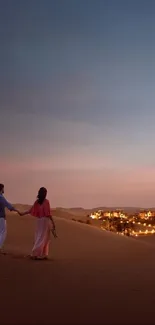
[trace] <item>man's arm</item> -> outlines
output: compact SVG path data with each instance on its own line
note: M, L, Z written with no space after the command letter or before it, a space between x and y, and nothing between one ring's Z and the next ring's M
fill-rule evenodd
M6 200L5 197L2 198L4 206L9 210L12 211L14 211L20 214L18 210L17 209L13 207L13 205Z
M4 196L2 199L4 205L7 209L11 211L15 211L16 210L12 205L12 204L8 202L5 198Z

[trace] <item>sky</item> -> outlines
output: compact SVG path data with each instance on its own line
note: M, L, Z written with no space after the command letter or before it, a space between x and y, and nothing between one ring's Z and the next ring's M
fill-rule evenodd
M0 0L0 136L1 140L0 149L0 182L5 183L5 195L10 202L17 203L34 203L39 187L44 186L48 188L48 197L53 207L60 206L66 207L131 206L151 207L155 205L155 151L154 147L155 137L155 44L154 40L155 22L155 0L26 0Z

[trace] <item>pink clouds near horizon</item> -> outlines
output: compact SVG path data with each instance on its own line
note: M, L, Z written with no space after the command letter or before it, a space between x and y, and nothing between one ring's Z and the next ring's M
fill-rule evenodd
M14 203L32 203L36 196L40 186L46 186L48 190L48 196L53 207L58 206L70 207L75 206L91 207L100 206L146 206L150 207L154 205L155 179L155 168L152 167L123 169L112 168L92 169L59 169L48 170L44 169L35 169L35 164L32 165L32 169L26 169L22 163L19 170L19 165L16 165L16 169L9 169L9 173L2 173L3 176L1 180L5 185L6 197Z

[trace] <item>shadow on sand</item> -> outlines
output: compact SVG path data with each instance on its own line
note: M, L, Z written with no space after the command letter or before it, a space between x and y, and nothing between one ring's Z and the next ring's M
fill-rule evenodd
M43 259L36 259L31 257L31 255L29 255L18 253L11 252L7 251L8 252L4 251L0 253L0 257L4 256L8 256L14 259L24 259L34 262L42 262L40 263L47 262L51 262L54 260L50 258L42 260Z

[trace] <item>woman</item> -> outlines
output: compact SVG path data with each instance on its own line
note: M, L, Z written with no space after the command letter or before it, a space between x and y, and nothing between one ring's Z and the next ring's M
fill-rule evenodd
M47 189L43 187L41 187L38 192L38 194L37 199L33 205L29 210L22 213L21 212L21 216L23 216L27 214L31 214L33 216L37 218L37 224L35 238L35 242L32 251L31 258L36 259L47 259L48 257L49 250L50 236L50 229L51 231L50 224L50 220L52 223L52 231L54 236L57 237L56 234L55 226L50 210L50 206L49 202L46 198L47 194Z

